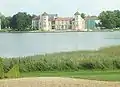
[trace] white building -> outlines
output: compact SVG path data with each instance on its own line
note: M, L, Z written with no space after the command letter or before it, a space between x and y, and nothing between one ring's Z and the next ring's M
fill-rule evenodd
M83 31L85 28L85 21L81 16L79 12L76 12L74 15L74 17L58 17L58 15L56 14L47 14L45 11L43 14L37 17L33 18L32 23L32 28L42 29L46 31L57 30L65 30L69 29L74 30L78 30Z
M72 21L72 29L79 30L83 31L85 28L85 21L81 16L79 12L76 12L74 15L74 21Z

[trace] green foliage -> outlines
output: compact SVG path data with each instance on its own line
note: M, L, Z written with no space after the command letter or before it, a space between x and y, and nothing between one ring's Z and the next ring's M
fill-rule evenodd
M0 15L1 23L1 27L2 29L6 28L10 28L11 17L5 17L4 15Z
M7 32L9 31L5 29L1 29L0 32Z
M4 60L8 62L4 62L6 66L4 66L5 71L9 71L10 70L6 68L10 67L18 63L17 62L15 62L19 60L20 72L25 72L42 71L77 71L85 69L94 70L92 69L103 70L109 70L120 69L120 53L119 55L120 50L120 46L113 46L113 47L101 49L98 51L80 51L70 52L50 54L42 55L31 56L18 59L19 58L8 59Z
M112 11L104 11L100 13L99 18L102 24L102 27L109 28L107 29L119 28L120 26L120 11L119 10L116 10Z
M115 17L116 23L116 27L119 28L120 26L120 11L118 10L114 10Z
M84 19L86 16L84 13L81 13L81 17Z
M19 63L19 59L11 58L10 58L8 62L8 59L4 59L4 72L6 73L15 65Z
M29 29L30 27L32 22L30 21L32 21L32 17L28 14L24 12L20 12L16 14L12 17L11 24L11 26L14 31L26 31L28 27Z
M11 71L7 71L9 72L5 75L7 78L16 78L20 77L19 66L20 65L16 64L9 70Z
M38 17L34 14L30 17L32 17L32 19L36 17Z
M0 58L0 79L4 78L4 73L3 64L3 60L4 59Z

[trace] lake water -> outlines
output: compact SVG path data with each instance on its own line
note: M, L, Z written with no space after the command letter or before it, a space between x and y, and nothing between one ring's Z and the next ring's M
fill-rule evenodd
M120 32L71 32L67 33L0 33L0 56L3 57L13 57L24 56L28 56L38 54L51 53L55 52L68 51L85 50L95 50L101 47L113 45L117 45L120 44Z

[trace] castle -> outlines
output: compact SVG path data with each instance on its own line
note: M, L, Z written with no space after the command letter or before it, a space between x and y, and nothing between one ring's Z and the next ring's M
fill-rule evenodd
M39 15L39 16L32 19L32 28L37 29L42 29L46 31L57 30L68 30L66 29L75 30L84 31L85 29L85 21L81 16L79 12L77 11L74 15L74 17L58 17L58 15L56 14L48 14L45 12L41 15Z

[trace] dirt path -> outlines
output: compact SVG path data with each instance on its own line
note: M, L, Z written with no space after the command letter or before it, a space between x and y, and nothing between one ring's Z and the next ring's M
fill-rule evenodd
M52 77L36 77L34 78L26 78L14 79L0 80L0 87L120 87L120 82L114 82L100 81L90 80L76 79L68 78Z

